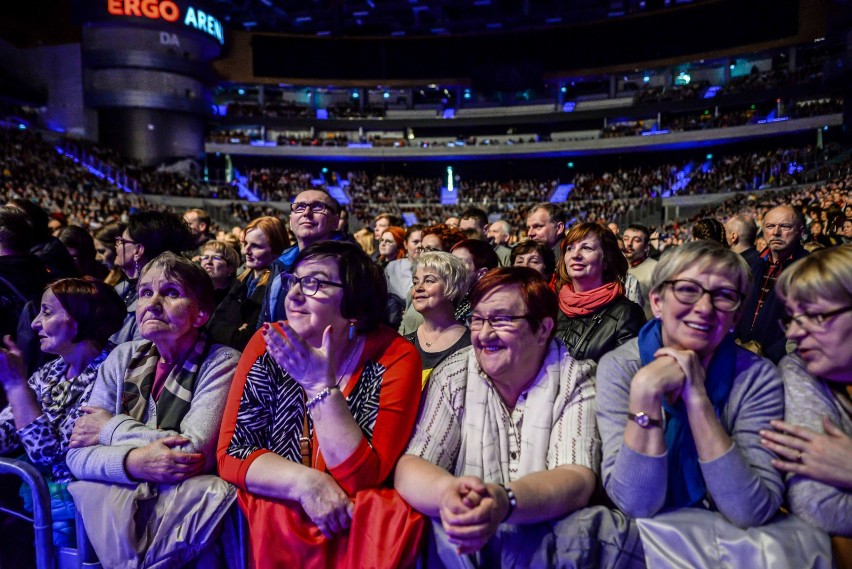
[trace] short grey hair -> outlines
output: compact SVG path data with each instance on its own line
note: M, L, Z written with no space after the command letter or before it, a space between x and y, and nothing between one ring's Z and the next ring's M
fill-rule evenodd
M445 282L444 293L454 304L458 302L468 290L471 284L472 276L465 263L457 257L448 252L427 252L422 254L412 263L411 272L413 278L419 267L435 271Z
M741 255L734 252L715 241L705 240L698 240L688 242L675 248L666 249L653 271L650 292L659 294L665 283L685 271L694 266L704 269L711 268L727 272L732 278L741 294L747 295L751 287L752 275L748 264Z

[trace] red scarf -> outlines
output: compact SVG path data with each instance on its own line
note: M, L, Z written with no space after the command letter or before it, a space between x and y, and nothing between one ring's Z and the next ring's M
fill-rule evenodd
M558 300L561 311L570 317L579 317L591 314L613 301L619 296L624 294L624 289L620 282L615 281L585 292L575 292L571 282L565 283L559 292Z

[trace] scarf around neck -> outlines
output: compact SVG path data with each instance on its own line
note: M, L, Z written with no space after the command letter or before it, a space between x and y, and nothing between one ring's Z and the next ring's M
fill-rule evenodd
M563 285L559 292L558 298L560 310L568 316L573 318L586 316L595 312L602 307L613 301L619 296L624 295L624 289L620 282L614 281L585 292L576 292L573 287L573 283L569 281Z
M667 449L668 481L665 508L670 509L697 506L706 496L706 485L701 472L694 440L689 424L686 408L682 398L670 405L664 398L663 405L666 415L664 436ZM736 346L733 334L728 334L723 340L712 357L706 372L705 386L717 417L719 417L731 391L736 369ZM663 346L662 337L662 322L658 319L653 319L643 326L638 335L640 357L642 367L653 361L655 352Z
M206 332L201 331L192 349L183 362L177 362L167 377L160 395L156 402L157 427L166 430L179 430L180 423L189 410L196 383L199 370L209 351L211 344ZM122 412L138 421L143 422L152 390L160 354L153 342L147 341L139 344L133 354L125 372L122 406Z

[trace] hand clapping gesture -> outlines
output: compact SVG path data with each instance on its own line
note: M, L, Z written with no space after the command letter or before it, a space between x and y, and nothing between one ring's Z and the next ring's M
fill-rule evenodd
M267 345L267 351L273 359L281 368L286 370L304 389L309 399L327 387L331 387L335 385L334 375L335 363L331 345L332 333L331 325L325 328L322 339L322 344L319 349L312 347L303 340L298 333L285 322L265 323L262 333Z

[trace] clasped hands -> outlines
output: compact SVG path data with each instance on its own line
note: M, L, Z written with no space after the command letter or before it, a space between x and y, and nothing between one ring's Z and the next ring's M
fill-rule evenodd
M485 483L477 477L465 476L455 479L443 492L440 502L440 516L442 524L450 542L456 546L458 555L474 553L482 549L493 536L507 513L509 506L507 493L497 484Z
M634 387L640 387L647 393L662 400L664 398L670 404L674 404L678 399L682 399L688 408L706 403L708 399L705 384L706 372L697 354L691 350L682 350L663 346L654 353L655 359L650 363L642 368L634 380Z

